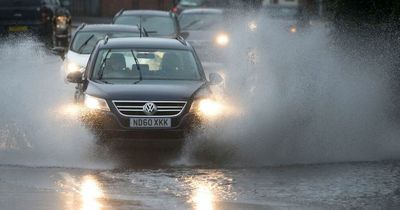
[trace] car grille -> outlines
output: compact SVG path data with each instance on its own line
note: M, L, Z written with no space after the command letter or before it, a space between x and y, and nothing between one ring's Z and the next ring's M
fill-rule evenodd
M151 101L151 102L155 104L157 108L157 111L152 115L146 115L146 114L143 110L143 106L150 101L112 101L118 111L121 115L130 117L141 116L148 116L148 117L152 116L159 117L172 117L180 115L184 109L186 105L186 101Z

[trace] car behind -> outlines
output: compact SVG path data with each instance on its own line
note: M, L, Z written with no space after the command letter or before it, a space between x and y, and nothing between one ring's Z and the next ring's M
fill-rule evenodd
M78 27L72 38L70 45L67 52L64 57L65 57L62 68L66 75L71 72L78 71L84 71L90 56L92 52L98 41L104 39L106 36L111 37L140 37L140 30L135 26L131 26L111 24L95 24L89 25L83 24Z
M63 5L68 3L68 1L62 1L62 5L59 1L41 0L0 0L0 33L12 33L32 31L41 35L47 35L54 36L54 38L63 39L68 38L70 34L71 24L71 17L70 13Z
M219 62L223 59L223 55L230 42L230 37L228 32L230 28L225 26L224 13L223 9L208 9L204 8L202 9L187 9L182 12L179 17L179 21L181 26L181 30L187 33L186 39L196 50L200 57L202 61Z
M122 10L116 14L113 20L113 24L131 25L140 27L145 29L147 34L152 37L165 37L174 38L180 35L180 27L177 18L175 14L170 12L154 10Z

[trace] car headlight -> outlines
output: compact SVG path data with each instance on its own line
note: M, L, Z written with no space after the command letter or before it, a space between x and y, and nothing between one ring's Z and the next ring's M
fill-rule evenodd
M291 33L296 33L297 31L297 27L295 26L291 26L289 30Z
M74 62L70 61L68 61L66 67L66 74L69 75L67 74L79 71L82 72L84 71L84 67L83 67L79 65Z
M105 99L99 98L92 96L86 94L85 96L84 105L88 108L92 110L99 110L106 111L110 111L110 109Z
M207 99L198 99L193 102L191 108L191 112L196 114L200 116L201 117L209 118L213 118L219 116L223 113L223 105L215 100L206 98Z
M216 44L222 47L224 47L228 45L230 41L230 40L229 36L225 33L220 33L220 35L219 33L215 39Z
M256 22L255 21L251 21L248 25L248 27L251 32L255 32L256 31L258 26Z
M57 16L56 19L56 25L57 29L65 29L67 27L67 23L69 18L66 16Z

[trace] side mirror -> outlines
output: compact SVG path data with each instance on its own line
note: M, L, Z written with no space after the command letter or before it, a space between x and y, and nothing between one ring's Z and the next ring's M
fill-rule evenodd
M181 32L180 35L183 39L187 39L189 36L189 32Z
M69 0L62 0L61 3L62 6L65 7L69 7L71 4Z
M222 83L223 81L223 79L221 75L217 73L210 73L209 76L209 83L212 85L218 85Z
M83 73L79 71L74 71L76 72L72 72L67 75L67 81L71 83L82 83L83 81L82 76L83 78Z

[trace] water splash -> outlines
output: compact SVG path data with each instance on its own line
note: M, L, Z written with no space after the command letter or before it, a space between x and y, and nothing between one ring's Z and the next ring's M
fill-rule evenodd
M228 91L226 96L243 114L238 117L231 117L213 125L209 125L197 135L190 138L185 148L183 157L180 163L217 163L249 166L348 161L367 161L399 158L400 144L397 140L399 135L398 124L393 118L393 94L390 72L395 61L389 51L378 56L373 51L360 53L339 48L332 44L330 29L323 24L314 26L303 33L293 34L283 31L284 25L278 21L268 19L258 23L259 34L245 33L241 30L233 31L232 36L241 38L234 41L228 57L226 71ZM246 55L250 48L256 55L255 60L250 60ZM246 25L236 21L237 25Z

